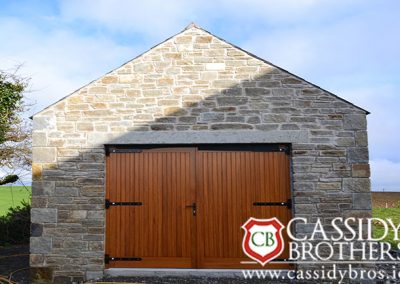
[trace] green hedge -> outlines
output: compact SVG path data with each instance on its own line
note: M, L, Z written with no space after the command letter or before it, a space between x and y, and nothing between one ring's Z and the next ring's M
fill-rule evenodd
M22 200L21 205L10 209L6 216L0 216L0 246L12 245L19 244L28 244L30 235L30 204Z

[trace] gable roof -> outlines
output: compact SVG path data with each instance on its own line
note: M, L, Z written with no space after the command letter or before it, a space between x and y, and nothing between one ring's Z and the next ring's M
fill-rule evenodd
M63 97L57 101L49 105L40 111L34 114L30 117L31 119L35 116L41 113L72 95L107 75L150 52L161 45L179 35L185 32L186 30L194 28L198 29L223 42L258 60L294 77L322 91L364 112L368 115L370 112L358 106L343 98L338 96L327 90L317 85L310 82L305 79L286 70L266 60L243 49L238 46L227 41L223 39L200 27L192 22L184 29L178 33L155 45L146 51L133 58L122 64L116 68L93 80L78 89Z

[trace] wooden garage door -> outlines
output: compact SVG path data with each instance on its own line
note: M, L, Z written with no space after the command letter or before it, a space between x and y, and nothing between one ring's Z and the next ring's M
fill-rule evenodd
M195 154L194 149L185 148L183 149L162 149L144 150L139 153L114 150L107 157L107 190L106 199L117 204L110 204L106 214L106 267L166 267L189 268L195 266L195 258L192 251L195 246L194 221L191 208L185 207L195 202Z
M113 148L107 156L107 199L117 203L107 208L106 235L106 243L107 267L198 268L260 268L259 265L242 264L249 261L242 251L242 243L244 231L240 228L250 217L265 218L277 217L284 225L291 216L291 210L284 206L255 206L254 204L287 201L290 197L290 166L289 157L285 152L261 150L248 147L232 147L228 150L204 146L189 148L167 148L134 150ZM287 268L287 265L271 264L265 268ZM286 250L280 258L286 258L288 254Z
M222 151L200 150L197 155L197 189L199 206L198 223L198 266L202 268L246 268L255 267L260 268L260 266L246 264L242 265L241 262L248 262L249 260L242 251L242 244L244 232L240 227L251 217L262 219L276 217L285 225L291 217L290 209L285 206L255 206L254 203L272 203L290 200L290 168L288 156L283 152ZM287 265L268 265L264 268L286 268ZM279 257L283 259L288 257L287 250ZM282 236L287 240L286 235Z

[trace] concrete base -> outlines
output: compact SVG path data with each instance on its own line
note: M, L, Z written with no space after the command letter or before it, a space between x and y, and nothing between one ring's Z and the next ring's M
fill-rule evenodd
M243 270L215 269L147 269L139 268L141 269L125 268L114 268L110 269L106 269L104 272L106 277L196 277L219 278L232 278L243 277Z

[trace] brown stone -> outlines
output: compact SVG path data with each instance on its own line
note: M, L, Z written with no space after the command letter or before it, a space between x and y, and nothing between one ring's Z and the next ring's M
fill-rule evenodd
M187 114L187 111L184 109L177 107L168 107L164 109L164 114L168 116L183 116Z
M72 97L68 98L68 102L71 104L77 104L84 103L84 100L82 95L73 95L75 96L70 96Z
M174 83L174 79L170 78L163 78L158 80L157 81L157 85L162 86L166 86L173 85Z
M108 107L106 103L102 103L96 102L98 103L92 103L91 106L95 109L107 109Z
M116 83L118 82L118 77L116 76L106 76L102 78L101 81L101 82L105 84Z
M163 54L164 58L169 59L176 59L174 60L180 59L182 58L182 54L180 53L175 53L169 52L171 53L167 53Z
M52 283L53 277L53 268L51 267L31 267L30 270L31 279L33 283Z
M71 122L58 122L57 125L57 129L60 131L70 132L74 131L74 124Z
M128 98L129 97L136 97L140 96L141 93L140 90L127 90L126 94Z
M352 176L355 177L366 177L366 178L370 177L370 165L368 164L353 164L352 167Z
M231 80L216 80L211 84L216 88L229 88L234 87L237 83L237 81Z
M35 180L40 180L42 176L42 166L40 164L34 163L32 165L32 179Z
M212 41L212 36L197 36L195 40L196 43L211 43Z
M93 131L93 125L92 123L84 122L80 122L82 123L77 123L77 130L82 131Z
M179 44L180 43L188 43L192 42L192 36L179 36L175 38L175 42Z
M89 88L88 92L94 94L105 94L107 92L107 88L105 87L93 87Z
M162 100L158 100L158 105L161 106L175 106L179 104L179 101L178 100L168 99L164 99Z
M302 84L302 81L299 79L292 77L294 78L286 78L282 80L282 83L285 84Z
M162 93L161 90L155 90L157 89L151 90L151 89L149 90L143 90L143 96L148 97L154 97L161 96Z

